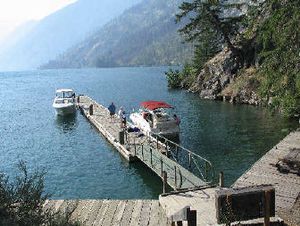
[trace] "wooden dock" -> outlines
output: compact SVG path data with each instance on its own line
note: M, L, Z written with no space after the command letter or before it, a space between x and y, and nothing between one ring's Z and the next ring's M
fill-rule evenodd
M108 109L93 100L87 96L80 96L78 105L82 113L89 121L119 152L122 156L130 162L137 161L137 160L141 161L156 174L163 179L163 173L166 173L167 178L166 183L175 190L192 188L206 186L208 183L203 179L197 176L180 164L167 156L169 151L168 146L152 136L137 136L140 134L132 133L126 133L125 143L123 145L119 138L119 134L122 129L120 127L120 120L115 116L113 120L111 120ZM206 161L204 165L209 166L209 162L202 158L201 161ZM187 158L190 158L193 153L189 152ZM92 106L92 111L90 111L90 106Z
M47 200L44 206L45 210L48 209L56 213L58 212L61 214L70 216L70 220L78 222L83 226L146 226L144 225L153 226L166 226L168 225L166 216L160 206L158 200Z
M300 176L291 173L285 174L280 173L275 166L278 161L288 154L291 149L296 148L300 148L300 131L296 131L291 133L278 144L269 151L232 185L232 187L244 187L257 185L270 184L275 187L276 203L276 217L270 219L274 222L280 222L281 218L288 222L294 222L289 225L300 225L300 204ZM197 211L197 225L217 225L215 201L215 195L216 191L223 188L216 187L174 194L171 194L166 196L160 195L159 200L161 205L166 212L167 218L172 219L172 216L185 206L189 206L193 209ZM263 222L263 219L251 220L253 221L244 222L245 224ZM298 210L292 209L297 206Z
M286 213L291 210L295 204L296 200L300 198L300 176L293 173L280 173L275 166L278 161L282 159L294 148L300 149L300 131L296 131L291 133L287 136L278 144L274 147L259 160L247 171L233 184L233 187L242 187L254 185L267 184L271 184L275 187L276 201L276 211L278 215L283 217L286 221ZM298 222L300 225L300 216L298 216Z

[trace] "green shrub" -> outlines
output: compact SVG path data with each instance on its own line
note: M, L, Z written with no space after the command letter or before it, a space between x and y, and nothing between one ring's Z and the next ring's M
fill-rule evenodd
M50 195L44 192L44 183L45 171L43 170L29 173L25 164L22 160L18 165L19 173L14 180L10 181L10 178L2 173L0 173L0 225L19 226L38 226L42 225L49 226L66 226L79 225L76 223L69 223L69 216L62 216L53 213L49 210L47 211L43 209L43 205Z

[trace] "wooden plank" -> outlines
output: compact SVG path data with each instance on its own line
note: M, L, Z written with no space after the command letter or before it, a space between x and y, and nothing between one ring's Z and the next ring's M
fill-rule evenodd
M128 200L123 200L121 201L120 201L117 207L116 213L113 218L112 223L112 225L119 225L120 223L125 210L126 205L127 205Z
M115 215L118 205L121 202L117 200L111 200L109 204L109 206L104 216L104 219L102 225L104 226L108 226L113 225L112 223L114 215Z
M143 202L142 208L139 221L140 226L141 225L148 225L150 217L151 209L151 201L147 200L146 200L144 201Z
M109 200L103 200L102 204L98 211L96 218L93 224L95 226L101 226L104 219L104 217L109 206Z
M101 200L95 200L95 201L90 211L89 216L86 222L86 225L94 225L95 220L96 222L97 215L103 203L103 201Z
M132 212L131 220L130 221L130 225L128 226L135 226L140 225L140 217L143 204L143 200L137 200L134 206L134 208Z
M136 203L136 201L129 201L131 202L127 202L124 212L124 213L120 222L120 226L128 226L130 223L133 210Z

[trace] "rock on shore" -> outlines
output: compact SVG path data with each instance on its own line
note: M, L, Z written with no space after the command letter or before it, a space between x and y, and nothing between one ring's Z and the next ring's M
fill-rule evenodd
M198 76L196 80L189 90L192 92L199 93L200 97L205 99L222 100L230 101L232 103L238 103L256 105L260 105L262 102L258 95L257 90L259 84L259 80L257 79L255 74L256 70L253 66L247 69L238 70L238 65L231 51L226 48L219 53L206 63L204 67Z

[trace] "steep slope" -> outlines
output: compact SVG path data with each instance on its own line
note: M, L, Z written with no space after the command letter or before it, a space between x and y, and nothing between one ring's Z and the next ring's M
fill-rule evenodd
M182 0L145 0L139 4L124 12L121 16L105 25L104 27L79 44L75 46L62 55L42 67L42 68L89 67L129 66L144 65L163 65L184 63L192 54L192 48L188 45L181 43L183 41L177 31L180 25L175 23L175 15Z
M78 1L54 13L40 21L31 31L26 37L23 37L12 46L4 51L0 52L0 70L13 70L30 69L35 68L42 64L47 62L75 44L84 39L89 34L98 29L112 19L118 16L126 9L141 1L139 0L78 0Z

